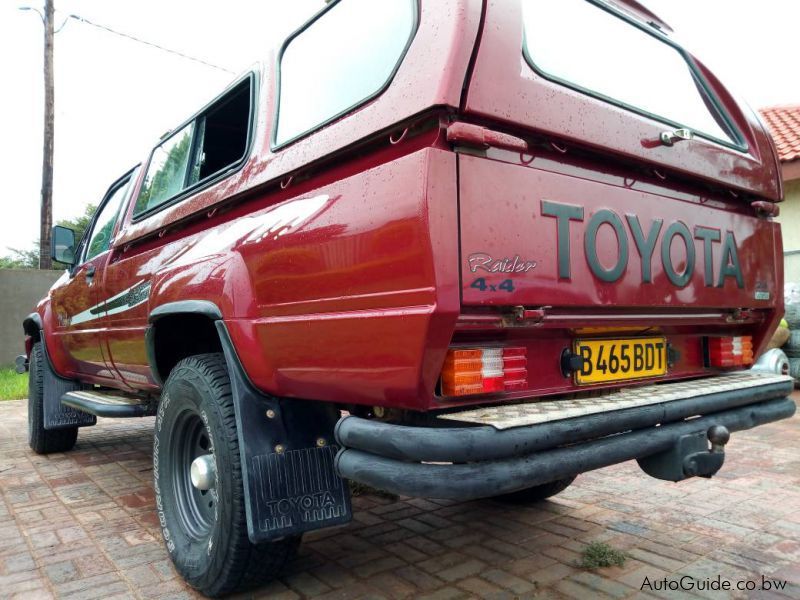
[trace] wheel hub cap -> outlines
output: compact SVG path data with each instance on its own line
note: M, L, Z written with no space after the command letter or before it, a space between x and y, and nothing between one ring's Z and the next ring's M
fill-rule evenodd
M212 489L215 485L216 481L216 469L212 454L206 454L198 457L191 462L190 473L191 481L193 486L198 489L204 491Z

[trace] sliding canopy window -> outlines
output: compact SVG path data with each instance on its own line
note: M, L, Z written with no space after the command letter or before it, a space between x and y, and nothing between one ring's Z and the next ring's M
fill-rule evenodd
M190 189L194 189L237 166L244 158L247 151L251 119L252 81L248 78L216 101L187 124L175 132L153 150L134 211L136 217L168 203Z

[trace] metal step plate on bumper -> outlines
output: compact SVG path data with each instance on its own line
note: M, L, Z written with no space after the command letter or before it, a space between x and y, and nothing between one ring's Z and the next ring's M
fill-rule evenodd
M775 375L745 371L694 380L626 388L603 396L568 399L533 401L522 404L493 406L454 413L443 414L438 418L484 425L490 425L499 430L560 420L592 414L609 412L697 397L715 393L757 387L771 384L792 382L792 378L785 375Z

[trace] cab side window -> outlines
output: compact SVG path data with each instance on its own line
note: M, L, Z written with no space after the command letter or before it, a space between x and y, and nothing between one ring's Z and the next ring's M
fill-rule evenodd
M86 251L84 262L88 261L109 249L115 225L129 195L130 187L138 168L131 175L117 183L107 196L106 200L99 209L86 244Z
M298 33L287 41L281 53L279 67L279 103L273 142L275 146L279 146L310 132L375 97L388 85L401 62L416 30L417 18L417 0L339 0Z

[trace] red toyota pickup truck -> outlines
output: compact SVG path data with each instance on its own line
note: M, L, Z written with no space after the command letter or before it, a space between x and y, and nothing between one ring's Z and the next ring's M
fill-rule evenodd
M750 370L783 314L781 233L774 220L783 192L774 148L762 123L702 63L682 47L670 27L634 0L338 0L329 4L283 43L274 60L243 76L209 104L161 139L144 161L110 186L84 239L55 228L53 258L71 265L24 323L27 350L18 363L30 376L30 446L39 453L66 451L96 418L156 415L153 460L158 517L172 562L189 583L209 595L223 595L275 576L308 530L339 525L352 518L347 479L403 495L457 499L499 497L518 502L533 502L562 491L580 473L636 458L646 474L671 481L718 472L730 433L793 415L790 377Z

